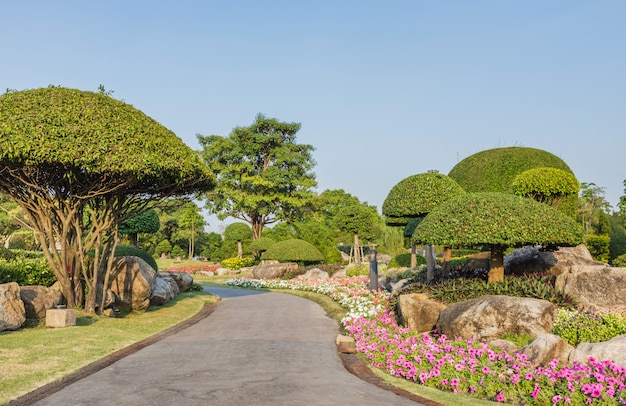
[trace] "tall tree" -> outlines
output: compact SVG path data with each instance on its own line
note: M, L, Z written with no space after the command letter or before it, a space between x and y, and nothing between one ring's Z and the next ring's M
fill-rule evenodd
M214 177L198 156L173 133L137 109L105 94L55 87L13 92L0 96L0 191L12 197L26 213L61 288L69 307L84 305L86 311L97 312L96 296L99 286L107 287L115 248L118 241L118 225L127 218L146 210L151 202L175 195L182 195L209 190L214 185ZM83 279L89 288L86 300L83 295ZM90 261L87 254L93 249L95 253Z
M375 207L371 206L367 206L360 204L353 204L353 205L342 207L338 212L336 216L337 226L343 231L353 234L354 241L353 248L355 263L360 266L361 261L360 250L361 246L359 237L370 241L374 239L378 233L377 229L379 222L379 217Z
M581 182L579 198L579 206L578 210L579 218L587 234L592 233L600 235L603 234L608 234L607 229L608 215L611 206L605 199L605 188L598 186L594 183Z
M259 114L249 127L237 127L226 137L216 135L206 136L198 135L198 139L203 148L202 157L218 179L217 187L207 194L207 208L221 219L232 217L247 222L252 228L253 239L259 238L262 234L263 227L281 220L296 220L311 207L313 196L312 188L316 186L315 175L311 170L315 164L311 154L314 149L311 145L296 143L296 134L301 127L299 123L287 123Z
M138 233L156 233L160 228L160 223L158 215L153 208L135 216L133 216L122 222L119 227L119 233L128 235L129 240L131 245L137 247L139 246L138 241Z
M200 212L200 208L195 203L190 201L180 210L181 212L178 220L178 224L183 231L184 229L184 234L188 236L188 258L191 259L195 254L195 244L198 234L203 231L206 223Z

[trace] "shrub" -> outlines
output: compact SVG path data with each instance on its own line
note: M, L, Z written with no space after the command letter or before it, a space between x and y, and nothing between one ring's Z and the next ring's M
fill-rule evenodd
M394 256L388 265L389 268L410 267L411 253L401 253ZM426 264L426 260L424 256L416 254L416 262L418 266Z
M613 260L612 265L616 267L626 267L626 254L624 254L619 256Z
M267 251L270 247L276 243L272 238L266 237L261 237L249 243L249 249L254 250L261 252Z
M177 245L176 245L172 248L171 252L171 256L176 258L177 257L184 257L186 253L182 248Z
M171 243L167 240L161 240L163 241L159 242L156 248L155 252L157 256L161 256L164 252L166 254L171 252L172 248Z
M16 257L10 260L0 259L0 283L15 282L22 286L29 285L37 285L50 286L57 280L46 259L42 256L39 258L32 258Z
M609 249L610 237L605 235L588 234L585 238L585 245L588 249L593 258L597 261L608 263L609 259Z
M336 248L332 247L333 248L328 248L325 253L325 262L328 264L341 264L343 263L343 259L340 251Z
M13 233L9 238L9 244L8 248L11 249L31 250L36 250L39 248L39 244L35 236L33 231L21 230Z
M575 346L583 342L595 343L605 341L615 337L626 333L626 312L622 311L580 311L573 309L566 309L560 308L558 312L553 328L553 333L559 336L572 345Z
M236 222L228 225L224 231L224 239L232 241L239 241L250 240L252 237L252 231L250 227L247 223Z
M0 245L0 259L11 260L16 258L16 253L11 250L8 249L3 246Z
M578 181L572 173L558 168L542 167L527 170L518 175L513 179L512 184L513 193L519 196L530 198L539 202L548 204L569 215L576 219L576 207L568 204L561 204L567 201L571 201L573 196L577 196L580 189L580 185Z
M358 276L369 275L369 265L357 265L353 263L353 264L348 265L346 268L346 276L350 277L354 276Z
M297 239L290 239L288 240L280 241L270 247L261 257L263 259L277 260L281 262L292 262L313 263L318 263L324 261L324 256L311 244L303 240Z
M244 257L240 258L236 257L231 257L233 258L224 259L221 263L222 266L229 269L236 270L246 267L252 266L254 263L254 258Z

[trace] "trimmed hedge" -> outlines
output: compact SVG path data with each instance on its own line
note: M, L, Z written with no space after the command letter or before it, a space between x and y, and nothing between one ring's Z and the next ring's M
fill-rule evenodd
M313 245L306 241L298 239L290 239L275 243L266 251L262 254L261 259L276 260L283 262L297 262L312 263L325 261L324 255L316 248Z

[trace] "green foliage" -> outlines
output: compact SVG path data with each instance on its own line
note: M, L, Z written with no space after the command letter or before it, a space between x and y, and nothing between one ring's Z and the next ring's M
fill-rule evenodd
M317 185L312 169L315 163L312 157L313 146L296 143L296 134L300 128L300 124L281 122L274 118L268 118L259 114L251 126L234 128L228 137L216 136L197 136L203 149L202 156L218 179L217 187L207 194L207 208L221 219L232 217L240 219L248 218L252 220L252 231L255 238L260 237L264 225L273 223L280 220L293 220L301 217L302 213L310 210L313 202L313 194L311 190Z
M414 217L409 220L406 225L403 232L403 236L406 238L412 239L414 233L416 229L419 225L423 219L423 217Z
M15 259L17 256L14 251L11 250L4 247L5 246L0 245L0 259L11 260Z
M593 258L597 261L608 263L609 259L609 251L610 237L606 235L599 235L589 234L585 236L585 245L588 249Z
M626 254L623 254L617 257L612 261L612 265L616 267L626 267Z
M512 184L515 177L525 171L535 168L546 167L557 168L571 173L569 166L560 158L546 151L532 148L520 147L507 147L481 151L462 160L453 167L449 174L466 192L496 192L513 193Z
M358 205L351 205L340 208L335 218L337 227L344 232L358 234L361 239L370 240L374 240L378 233L378 214L375 207L360 204Z
M356 276L360 276L369 275L370 270L369 269L369 264L365 264L357 265L353 263L346 267L346 276L351 277Z
M172 247L171 243L167 240L163 240L157 245L156 250L156 254L159 256L164 253L169 253L172 251Z
M250 240L252 237L252 232L250 227L245 223L239 222L235 222L227 226L224 231L224 239L230 241L239 241Z
M175 258L179 257L181 258L185 257L186 252L182 248L177 245L176 245L172 248L171 252L171 256Z
M488 244L497 244L505 246L541 245L570 246L579 244L583 238L583 232L580 226L571 218L546 205L531 200L508 194L498 193L473 193L453 198L443 203L426 216L416 230L414 236L415 241L431 244L452 247Z
M272 246L262 254L261 258L264 259L277 260L281 262L300 262L309 263L322 262L324 258L320 251L311 244L303 240L297 239L291 239L278 242Z
M333 247L329 248L325 251L325 263L328 264L341 264L343 263L343 259L341 253L337 248Z
M17 256L12 259L0 259L0 284L11 282L17 282L20 286L33 285L37 285L50 286L57 280L45 258L41 256L38 258L28 258Z
M590 311L579 311L575 309L569 309L559 308L553 328L553 333L561 337L571 345L576 346L583 342L595 343L609 340L620 335L626 334L626 312L617 310L592 312Z
M267 251L270 247L276 243L276 241L271 238L267 237L260 237L253 241L248 245L251 250L255 250L261 252Z
M570 172L557 168L541 167L527 170L521 173L514 178L512 182L512 187L513 193L519 196L530 198L539 202L548 204L557 209L574 218L576 217L576 207L568 204L562 204L566 199L572 200L572 196L577 200L578 193L580 189L580 184L574 175Z
M406 225L409 219L415 217L424 216L444 201L452 197L460 195L465 193L462 187L451 178L445 175L433 172L423 173L424 174L413 175L402 180L393 187L386 198L382 206L382 212L390 225Z
M232 257L223 260L220 262L221 266L229 269L236 270L246 267L252 266L254 263L254 259L249 257L244 257L240 258L236 257Z
M120 245L116 247L114 255L117 257L128 256L134 256L138 257L142 259L150 265L155 271L159 270L158 266L154 258L150 254L150 253L142 249L136 247Z
M402 253L394 256L388 265L389 268L410 267L411 253ZM426 260L424 256L416 254L416 259L417 265L426 265Z
M138 215L132 217L122 222L118 229L121 234L156 233L160 228L160 221L158 215L154 209L150 209Z
M19 230L21 231L16 231L10 235L9 240L9 249L27 250L31 251L39 249L39 244L33 232L28 230Z

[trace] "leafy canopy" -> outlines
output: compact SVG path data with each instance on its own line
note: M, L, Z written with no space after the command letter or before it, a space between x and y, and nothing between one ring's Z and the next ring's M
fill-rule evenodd
M230 224L225 228L224 233L224 239L228 241L239 241L248 240L252 238L252 234L251 229L247 224L239 222L234 223Z
M416 241L431 244L455 247L486 244L491 245L513 246L534 245L567 246L577 245L583 241L583 230L572 218L547 205L513 195L500 193L471 193L448 200L428 214L416 229L413 236Z
M388 225L406 225L410 218L424 216L444 201L452 197L465 193L463 189L451 178L445 175L433 172L429 172L421 174L413 175L400 181L391 189L382 206L382 212L385 217Z
M312 188L316 186L315 175L312 170L315 163L311 154L314 148L310 145L296 143L296 134L300 127L299 123L280 122L274 118L268 118L259 114L251 126L234 128L228 137L198 135L198 139L203 148L202 156L218 179L217 187L207 194L207 208L221 219L232 217L248 222L252 226L254 239L260 237L263 226L279 221L300 218L302 213L311 207L313 195Z

